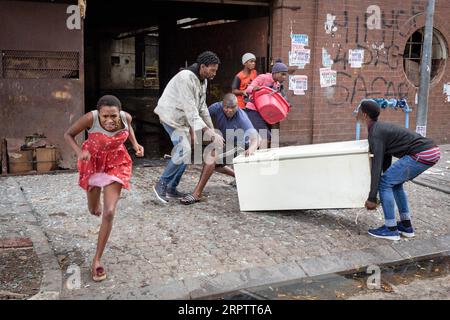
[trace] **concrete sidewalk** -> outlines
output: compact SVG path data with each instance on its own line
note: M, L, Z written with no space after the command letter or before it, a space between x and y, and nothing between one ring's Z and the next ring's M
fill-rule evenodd
M305 277L349 270L374 264L381 264L446 252L450 247L450 195L436 190L412 183L406 183L417 236L414 240L402 240L396 243L367 236L367 228L383 224L381 211L369 212L364 209L350 210L314 210L279 212L240 212L236 189L230 185L231 178L215 173L206 188L206 201L190 206L184 206L176 202L165 205L157 203L150 186L162 172L163 167L135 168L130 192L124 192L120 202L113 231L103 259L109 278L102 283L94 283L90 278L89 266L94 253L100 219L88 213L84 191L77 186L77 174L67 174L1 178L0 184L9 186L10 200L6 203L2 200L2 220L10 218L8 206L15 202L14 197L30 206L23 216L29 218L28 224L37 223L42 233L47 237L54 255L58 260L63 279L55 275L54 281L59 281L62 299L186 299L203 297L235 290ZM200 167L191 166L183 178L180 190L191 191L198 179ZM78 266L81 271L81 289L70 290L66 285L70 275L65 273L70 266ZM5 190L1 189L2 199Z
M49 244L47 236L44 233L44 229L40 223L40 216L35 213L25 197L19 184L15 178L0 178L0 221L1 225L0 229L0 248L5 251L8 250L18 250L30 247L31 254L23 251L21 259L25 261L22 266L16 268L24 268L24 270L13 270L14 277L21 276L25 272L30 273L25 275L28 286L33 286L35 281L40 282L40 291L30 299L58 299L61 291L62 283L62 273L53 251ZM21 279L13 279L17 282L13 286L20 286ZM33 256L37 256L39 263L33 262ZM40 269L38 270L29 270L30 267ZM4 251L3 256L9 256ZM10 279L10 276L5 275L5 278ZM2 270L2 272L8 272L8 270ZM1 245L3 243L9 243L6 245Z

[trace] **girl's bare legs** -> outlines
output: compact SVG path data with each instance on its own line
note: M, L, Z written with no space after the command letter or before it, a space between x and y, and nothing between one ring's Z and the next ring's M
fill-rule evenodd
M94 274L98 267L102 266L100 261L103 254L104 250L112 229L115 212L122 188L121 184L115 182L105 187L104 188L104 204L102 220L98 238L97 248L95 256L93 261L92 268Z
M91 190L87 191L87 193L88 207L89 211L92 215L99 216L101 215L101 204L100 202L101 188L97 187L93 187Z

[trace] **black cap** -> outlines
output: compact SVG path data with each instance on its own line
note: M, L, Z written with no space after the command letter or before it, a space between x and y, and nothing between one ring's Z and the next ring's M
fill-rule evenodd
M368 115L371 120L377 121L380 113L380 109L381 109L378 103L373 100L363 100L365 101L361 102L360 110L364 113Z

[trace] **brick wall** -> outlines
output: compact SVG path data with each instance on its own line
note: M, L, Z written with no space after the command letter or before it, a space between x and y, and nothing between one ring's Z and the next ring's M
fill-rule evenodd
M52 144L56 146L61 156L60 166L64 168L76 168L76 156L69 145L64 140L64 133L72 123L82 116L84 112L84 74L83 43L83 29L69 29L66 21L72 21L71 14L67 14L69 4L45 3L22 1L0 1L0 50L10 50L27 53L31 56L36 56L35 51L53 54L72 52L78 53L79 65L79 76L75 78L69 78L60 74L46 77L38 76L33 72L33 65L29 59L24 59L18 64L23 68L30 68L28 74L8 76L2 73L3 66L0 60L0 137L19 140L23 143L26 136L36 133L44 134ZM55 66L55 60L41 60L38 70L58 70ZM77 139L80 143L83 137L79 135ZM61 67L60 71L64 71L65 66Z
M387 0L368 1L364 0L277 0L272 3L273 20L272 37L272 56L276 58L280 57L287 63L291 43L290 34L308 34L310 44L306 48L311 49L310 63L303 68L290 67L289 74L294 75L306 75L308 79L308 89L305 95L295 95L289 90L289 97L294 106L286 121L281 123L281 144L296 144L319 143L355 139L355 120L351 113L362 98L396 98L405 97L414 110L410 115L410 128L415 129L416 111L415 97L418 90L406 77L403 64L403 53L408 39L416 30L425 27L425 17L422 13L426 8L426 0L409 0L398 2ZM450 143L450 103L443 91L444 84L450 82L450 62L448 60L440 76L433 80L430 89L427 135L440 143ZM434 26L443 36L447 52L450 36L449 15L450 17L450 2L437 0L435 9ZM334 62L330 69L337 71L337 85L321 88L319 71L322 66L322 52L325 48ZM405 121L404 112L387 109L382 112L380 120L393 122L403 126ZM364 61L361 68L352 68L348 60L349 49L364 49ZM362 129L362 139L367 136L366 129ZM379 20L375 13L379 7Z

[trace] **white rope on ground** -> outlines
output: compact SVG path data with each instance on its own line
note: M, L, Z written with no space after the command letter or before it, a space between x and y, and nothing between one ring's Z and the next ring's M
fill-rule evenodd
M338 217L337 222L346 232L351 238L354 238L352 234L339 220L339 219Z
M366 213L370 214L370 211L369 211L364 208L365 209L361 209L357 212L355 220L355 224L358 225L358 219L361 214L365 214ZM378 220L383 221L384 216L378 206L376 209L376 210L378 213Z
M383 221L384 217L384 215L379 208L378 206L376 209L379 215L378 220Z
M355 220L355 224L358 225L358 220L359 216L363 213L364 210L365 212L365 209L361 209L357 212Z

